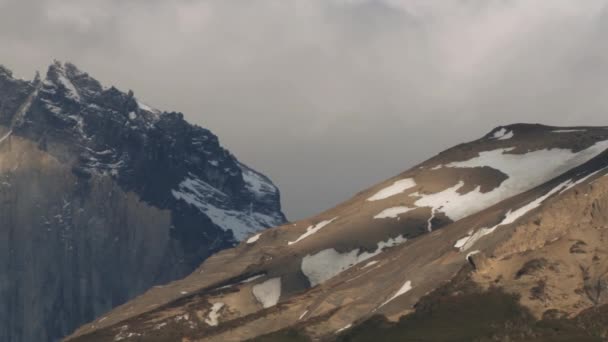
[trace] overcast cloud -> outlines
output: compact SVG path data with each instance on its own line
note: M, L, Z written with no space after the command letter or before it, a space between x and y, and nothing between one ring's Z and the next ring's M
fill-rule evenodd
M452 145L477 138L498 125L519 122L538 122L557 125L608 125L608 0L155 0L0 0L0 62L24 77L31 77L36 69L44 71L53 58L71 61L103 82L134 91L139 98L161 109L182 111L190 121L211 129L238 158L270 176L282 188L285 211L292 220L311 215L342 201L362 189L402 171Z

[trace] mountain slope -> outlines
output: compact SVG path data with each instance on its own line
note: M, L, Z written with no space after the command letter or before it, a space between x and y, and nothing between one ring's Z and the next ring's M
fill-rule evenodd
M414 306L427 294L440 289L469 265L474 265L475 271L465 276L482 291L499 286L507 293L521 296L518 303L530 310L530 317L540 318L547 309L574 315L585 309L608 303L603 288L608 263L600 254L605 232L598 225L606 225L602 208L606 201L608 128L564 128L519 124L495 129L481 139L454 147L395 177L360 193L350 200L311 219L272 229L251 237L236 248L218 253L203 263L199 269L184 279L152 290L78 330L68 341L108 341L112 340L157 341L241 341L280 331L295 331L303 339L330 340L378 314L392 321L416 311ZM570 259L578 255L563 251L574 244L594 250L586 259ZM542 303L527 298L531 285L544 295ZM556 262L564 270L548 275ZM565 260L551 261L561 255ZM560 285L566 278L569 286ZM534 274L539 268L547 272Z
M45 77L29 81L15 79L7 68L0 67L0 241L0 319L7 324L0 325L0 341L50 341L59 339L80 325L152 287L187 275L212 253L231 246L251 234L286 222L280 208L280 193L269 179L241 163L219 144L218 138L206 129L188 124L180 113L161 112L142 103L130 92L125 94L113 87L106 88L93 78L72 65L57 62L50 66Z

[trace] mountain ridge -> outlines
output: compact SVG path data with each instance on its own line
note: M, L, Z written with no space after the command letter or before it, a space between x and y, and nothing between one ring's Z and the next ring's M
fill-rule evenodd
M529 219L540 213L555 215L551 205L575 198L593 184L604 184L608 163L608 129L604 127L586 127L564 128L526 124L497 127L480 139L453 147L399 175L359 193L349 200L312 218L273 228L251 238L234 249L225 250L211 257L195 272L184 279L150 291L75 332L67 341L104 341L116 338L127 340L169 341L181 338L190 341L238 341L251 339L285 329L296 329L313 340L332 340L374 315L382 315L393 321L413 313L418 300L456 276L463 267L474 263L476 271L470 277L483 288L495 284L503 285L508 292L521 293L522 276L513 282L499 280L513 276L486 268L492 266L511 269L517 266L504 261L522 255L518 260L528 261L525 256L548 246L554 237L539 230L539 226L549 232L577 233L562 225L553 228ZM579 308L589 308L607 302L603 299L593 303L583 291L569 292L555 292L576 301ZM556 295L542 301L542 307L552 306L572 315L579 312ZM538 237L522 244L518 229L529 225ZM584 215L594 202L580 201L574 215ZM585 260L585 267L601 270L606 264L600 256L600 261ZM573 255L568 253L564 258L553 262L569 269L578 262L567 259ZM603 242L604 232L585 227L585 234ZM558 282L565 274L555 271L555 275L542 274L546 281ZM530 307L536 318L543 313L528 301L522 300L521 304ZM484 283L482 275L492 271L496 275ZM603 202L605 193L599 190L593 195ZM503 244L507 245L515 239L507 253L501 250ZM587 278L575 276L571 282L585 282ZM599 270L596 279L603 279Z

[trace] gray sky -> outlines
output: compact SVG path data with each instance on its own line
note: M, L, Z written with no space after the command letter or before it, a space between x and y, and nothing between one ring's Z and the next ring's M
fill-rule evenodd
M211 129L238 158L270 176L282 190L284 207L290 219L304 218L340 202L362 189L402 171L452 145L477 138L498 125L519 122L537 122L559 125L607 125L608 117L608 0L171 0L0 0L0 62L28 79L36 69L44 71L53 58L73 62L103 82L134 91L141 100L161 109L182 111L190 121Z

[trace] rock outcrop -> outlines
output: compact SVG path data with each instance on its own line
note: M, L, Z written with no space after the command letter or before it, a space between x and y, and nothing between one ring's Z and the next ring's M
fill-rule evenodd
M129 92L125 93L113 87L105 88L96 80L73 65L54 62L43 79L38 76L32 81L15 79L7 68L0 67L0 318L0 340L9 342L56 341L77 327L154 286L184 277L213 253L232 246L265 228L282 224L286 221L281 211L279 191L268 178L241 163L219 144L218 138L206 129L189 124L180 113L159 111L146 105Z

